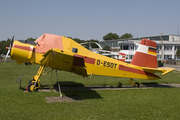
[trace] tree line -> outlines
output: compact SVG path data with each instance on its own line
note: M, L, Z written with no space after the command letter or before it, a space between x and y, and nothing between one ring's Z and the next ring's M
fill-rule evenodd
M4 54L8 54L7 53L6 47L10 47L9 46L11 42L11 39L8 38L7 40L1 40L0 43L0 55L2 54L6 55ZM67 37L70 38L77 42L78 43L82 43L87 42L88 45L88 42L95 42L99 43L99 41L97 40L92 39L88 40L80 40L79 38L75 38ZM29 38L25 39L27 40L34 41L37 40L31 37ZM95 48L99 47L95 44L92 44L93 49L94 48Z
M120 36L115 33L110 33L106 34L104 37L103 35L103 40L106 40L104 41L109 40L124 39L133 38L133 35L130 33L126 33ZM0 55L3 54L5 55L7 52L6 47L10 47L9 46L11 42L11 39L8 38L7 40L1 40L0 43ZM94 39L86 40L82 40L78 38L67 37L73 39L75 41L80 44L86 42L88 47L88 42L95 42L99 43L99 41ZM37 40L31 37L29 38L25 39L27 40L34 41ZM93 48L97 48L99 47L95 44L91 44L91 45ZM110 50L109 46L106 46L102 49L106 50ZM180 56L180 50L177 50L176 55L179 56Z
M133 38L133 35L130 33L126 33L120 36L115 33L110 33L106 34L104 37L103 35L103 40L106 40L104 41L109 40L123 39Z
M2 54L6 54L7 52L6 47L8 47L10 45L11 39L7 38L9 39L0 41L0 56Z
M106 34L104 37L103 35L103 40L109 40L122 39L131 38L134 36L130 33L126 33L120 37L115 33L110 33ZM6 47L9 47L11 40L12 39L7 38L9 39L0 41L0 55L2 54L6 54L7 52ZM77 42L78 43L82 43L87 42L87 46L88 44L88 42L95 42L99 43L99 41L94 39L86 40L82 40L78 38L67 37L70 38ZM27 40L34 41L37 40L31 37L29 38L25 39ZM92 44L90 45L94 48L95 48L99 47L95 44ZM107 45L105 49L108 49L110 48L107 48Z

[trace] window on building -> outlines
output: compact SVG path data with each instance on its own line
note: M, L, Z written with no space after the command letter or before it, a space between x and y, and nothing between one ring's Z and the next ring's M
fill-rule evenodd
M158 54L160 50L161 52L161 46L157 46L157 52Z
M176 56L175 54L175 59L178 60L180 60L180 56Z
M164 46L164 50L172 50L172 46Z
M139 45L135 45L135 50L137 50L138 46Z
M122 49L125 50L129 50L129 44L122 44Z
M127 44L120 44L120 49L123 50L129 50L129 45Z
M112 47L119 47L117 41L113 41L115 42L112 42Z
M130 44L130 50L134 50L134 45L132 44Z
M179 50L180 48L180 46L175 46L175 50Z
M128 50L129 48L129 46L123 46L123 50Z
M132 57L135 55L130 55L130 60L134 58Z
M164 55L164 59L172 58L172 55Z
M161 59L161 55L157 55L157 59L160 60Z

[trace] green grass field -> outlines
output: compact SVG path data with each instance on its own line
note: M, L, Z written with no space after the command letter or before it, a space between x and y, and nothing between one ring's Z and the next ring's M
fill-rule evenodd
M53 120L60 119L69 120L67 119L88 120L97 120L106 119L110 120L131 119L163 119L161 120L168 119L180 119L180 88L160 88L138 89L114 90L96 90L68 91L64 92L62 91L64 95L69 96L76 96L84 100L77 102L68 102L50 103L46 103L45 97L55 96L59 96L59 92L35 92L29 93L19 89L19 83L16 83L16 81L23 73L22 82L22 87L25 88L31 78L37 73L39 66L37 65L25 66L24 64L20 65L13 62L8 62L4 64L0 61L0 82L1 80L0 89L0 120L11 120L9 119L18 120L30 120L34 119L43 120L47 120L51 119ZM90 80L74 74L62 71L58 71L59 80L61 81L61 85L65 86L73 86L78 85L91 86L93 85L98 86L102 86L104 83L108 86L117 86L119 81L124 85L129 85L129 79L125 78L119 78L99 76L93 76ZM174 71L164 76L162 76L158 73L163 79L150 81L151 80L137 80L138 82L143 83L180 83L179 79L180 77L180 72ZM45 84L51 82L56 84L57 80L54 72L52 81L50 81L51 77L51 73L41 77L41 83Z

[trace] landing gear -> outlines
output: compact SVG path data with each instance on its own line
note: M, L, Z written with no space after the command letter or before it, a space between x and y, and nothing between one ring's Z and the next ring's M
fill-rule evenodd
M29 84L34 82L32 81L36 82L34 81L36 80L32 79L29 81Z
M39 88L41 88L40 84L40 80L37 80L37 82L33 79L31 80L30 80L28 85L27 88L28 92L38 91L36 90Z
M133 80L131 77L129 83L133 85L135 86L133 87L139 87L140 85L138 82L134 83L132 82Z
M28 87L27 85L27 90L30 92L37 91L38 87L39 88L41 89L40 80L39 78L43 75L49 72L43 73L48 70L50 70L48 68L44 66L40 66L40 67L37 73L29 82ZM51 70L48 72L53 71L53 69Z
M28 92L32 92L35 91L34 86L34 85L35 84L31 83L29 84L28 84L27 88Z
M139 87L140 85L137 81L134 86L135 87Z

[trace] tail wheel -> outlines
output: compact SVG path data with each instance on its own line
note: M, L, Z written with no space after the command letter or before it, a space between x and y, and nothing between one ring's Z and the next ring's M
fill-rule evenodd
M137 81L134 86L135 87L139 87L140 85Z

